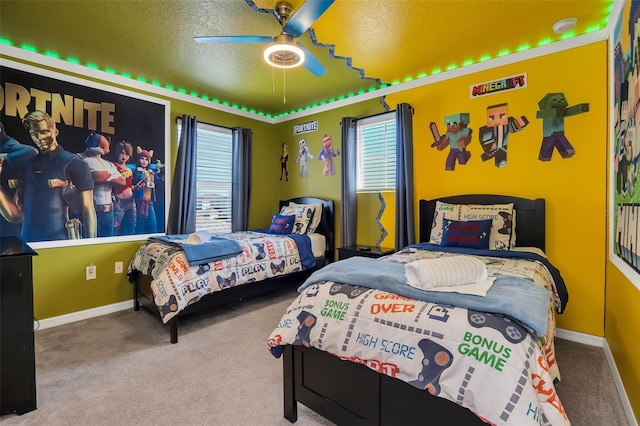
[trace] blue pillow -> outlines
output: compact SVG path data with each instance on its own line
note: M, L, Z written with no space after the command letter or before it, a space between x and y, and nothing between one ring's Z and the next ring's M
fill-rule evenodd
M475 221L456 221L443 218L443 234L440 246L445 247L462 247L480 249L488 249L492 221L491 219Z
M282 235L291 234L293 229L293 224L295 219L295 215L286 215L274 214L272 220L268 233L273 234L278 234Z

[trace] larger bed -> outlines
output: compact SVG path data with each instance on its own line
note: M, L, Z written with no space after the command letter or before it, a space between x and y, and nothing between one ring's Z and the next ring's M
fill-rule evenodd
M508 425L561 425L570 423L555 392L554 382L560 379L554 348L555 314L563 311L568 298L561 276L545 257L545 203L543 199L534 200L496 195L464 195L420 201L420 242L382 259L351 258L328 265L309 277L269 338L268 346L276 358L283 354L284 382L284 416L291 422L297 421L297 401L338 424L431 425L470 425L486 423ZM448 264L447 277L469 272L465 264L458 269L461 260L474 265L485 264L484 277L493 278L488 287L476 286L467 290L430 287L426 289L407 284L407 271ZM471 220L488 218L499 223L503 235L491 235L490 250L469 247L478 241L465 233L451 233L455 227L469 232ZM516 231L512 234L505 231L507 225ZM431 269L429 279L439 276ZM364 269L373 270L373 274L362 273Z
M249 297L267 293L287 286L298 285L313 271L333 260L334 252L334 234L333 201L310 197L299 197L279 202L280 208L269 229L210 235L203 233L149 238L138 250L131 261L127 273L133 285L134 309L138 311L142 307L155 314L169 327L171 342L177 344L179 317ZM289 217L291 226L303 223L307 225L298 235L285 231L277 235L273 233L285 216Z

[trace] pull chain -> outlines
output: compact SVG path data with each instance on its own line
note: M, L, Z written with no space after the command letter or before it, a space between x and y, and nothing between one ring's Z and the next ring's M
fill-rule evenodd
M275 67L272 66L272 93L275 93ZM273 58L272 56L272 60L273 62Z
M283 104L286 104L286 87L285 68L283 68Z

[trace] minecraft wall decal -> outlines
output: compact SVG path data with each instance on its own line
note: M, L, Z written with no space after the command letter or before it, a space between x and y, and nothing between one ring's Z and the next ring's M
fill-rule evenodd
M431 148L435 148L440 151L444 150L448 145L449 149L449 153L446 159L445 166L445 170L450 171L454 171L456 162L464 166L472 155L466 148L470 143L473 130L467 127L470 119L468 113L457 113L445 117L445 123L447 130L445 134L441 136L435 122L430 122L430 129L434 139Z
M487 124L479 129L479 141L484 151L480 158L484 161L494 158L496 168L501 168L507 166L507 151L509 134L523 130L529 123L528 119L523 115L519 117L510 117L508 114L508 103L502 103L487 107L486 112L487 120Z
M543 120L543 137L538 159L541 161L550 161L554 150L556 148L563 159L572 157L575 153L575 149L566 137L564 132L565 128L564 123L564 118L590 111L589 110L589 103L582 103L569 107L564 93L548 93L538 102L539 108L536 114L536 118Z

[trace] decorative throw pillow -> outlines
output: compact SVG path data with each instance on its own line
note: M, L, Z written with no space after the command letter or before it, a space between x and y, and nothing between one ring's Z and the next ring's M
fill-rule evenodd
M462 221L492 219L492 225L489 243L489 249L494 250L508 250L511 246L511 240L513 207L513 203L486 205L479 205L475 204L463 205L446 203L437 201L436 205L429 242L435 244L441 244L443 229L443 219Z
M456 221L447 219L443 219L443 234L440 246L445 247L462 247L480 249L488 249L492 223L491 219L476 221Z
M292 233L297 234L305 234L313 216L313 208L305 207L295 207L283 206L280 212L280 215L291 215L295 216Z
M286 215L274 214L272 220L268 233L273 234L278 234L283 235L292 233L295 216L291 215Z
M306 233L309 234L315 232L320 222L322 216L323 208L323 204L297 204L293 202L289 202L289 207L308 207L313 209L313 214L312 219L310 223L307 228Z

